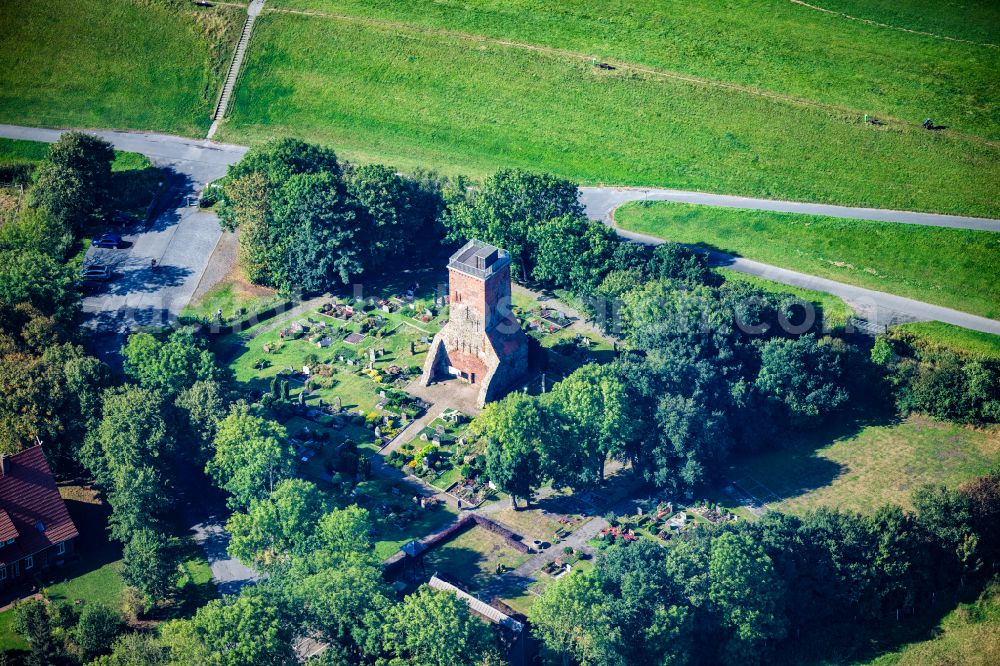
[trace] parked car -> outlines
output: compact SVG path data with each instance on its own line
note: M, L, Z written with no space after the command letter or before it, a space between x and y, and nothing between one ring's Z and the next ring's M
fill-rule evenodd
M124 246L124 242L120 235L111 233L104 233L100 237L93 239L91 245L94 247L118 249Z
M86 267L81 272L81 278L85 281L109 281L112 277L112 272L111 267L107 265L94 264Z

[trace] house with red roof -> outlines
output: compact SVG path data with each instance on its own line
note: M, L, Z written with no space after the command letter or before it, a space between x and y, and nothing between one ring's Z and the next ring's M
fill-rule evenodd
M40 446L35 446L17 454L0 456L0 589L6 588L31 575L63 564L73 551L74 541L79 534L59 493L51 471Z

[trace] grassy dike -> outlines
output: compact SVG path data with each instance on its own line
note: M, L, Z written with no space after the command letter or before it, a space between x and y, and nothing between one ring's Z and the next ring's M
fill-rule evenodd
M243 8L231 6L200 8L191 3L158 0L7 0L0 4L0 122L36 126L137 129L203 137L211 122L210 117L245 16Z
M1000 216L1000 202L992 194L1000 177L998 149L950 134L867 126L862 119L731 90L620 70L599 70L589 60L395 26L381 27L339 19L271 12L260 17L229 116L216 138L231 142L256 142L279 136L299 136L331 145L349 159L383 161L401 168L423 166L480 176L506 165L548 171L586 183L603 182L666 186L749 195Z

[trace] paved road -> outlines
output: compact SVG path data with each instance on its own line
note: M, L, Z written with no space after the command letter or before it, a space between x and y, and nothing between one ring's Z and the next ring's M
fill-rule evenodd
M956 216L766 200L663 189L581 188L581 198L590 217L610 223L613 210L625 201L644 200L667 200L733 207L821 214L854 219L866 219L902 223L1000 231L1000 221ZM724 267L795 286L831 293L844 299L869 320L881 324L934 319L975 330L1000 334L1000 322L942 307L849 285L714 252L713 259ZM239 160L246 151L246 147L215 143L207 140L148 133L113 131L92 132L112 142L116 148L147 154L157 165L171 170L186 180L188 191L195 191L204 183L224 175L227 166ZM144 315L144 309L173 311L183 306L185 298L190 298L187 281L197 284L198 270L189 267L196 265L202 252L206 264L214 246L207 248L211 240L206 236L191 248L192 252L179 266L180 271L189 270L182 283L163 287L164 300L154 302L161 290L150 289L137 305L136 311ZM61 131L0 125L0 137L55 142ZM187 217L183 209L173 212L178 224L198 225L210 223L207 218ZM662 240L618 230L622 236L642 242L658 243ZM105 302L105 307L114 308L116 301ZM144 252L143 245L137 242L137 253Z
M107 263L113 267L116 277L104 290L83 298L83 310L87 317L86 325L99 333L115 337L105 345L110 350L120 335L136 327L168 323L190 300L222 235L216 215L186 206L187 195L196 194L206 183L224 175L228 166L241 158L247 148L165 135L112 131L92 132L111 142L116 149L146 154L156 166L162 168L172 188L172 197L165 210L150 226L134 229L123 236L132 246L121 250L90 250L86 263ZM0 125L0 137L52 142L57 140L63 131ZM159 266L155 272L149 269L154 258Z
M228 547L230 536L224 529L222 520L213 517L204 522L194 525L191 529L194 541L201 546L206 554L219 595L228 594L236 594L246 585L259 580L259 575L228 554Z
M158 167L171 169L188 178L192 188L201 186L224 175L228 166L238 161L248 149L247 147L216 143L208 140L141 132L85 130L112 143L116 149L144 154ZM0 137L54 143L65 130L35 128L7 125L0 125Z
M1000 220L961 216L867 208L850 207L821 204L762 199L687 191L650 188L581 187L581 200L590 219L611 222L615 208L627 202L636 201L667 201L724 207L831 216L841 218L1000 232Z
M712 263L718 266L793 286L832 294L843 299L863 318L879 326L895 324L910 321L926 321L935 320L974 330L1000 335L1000 321L995 320L882 292L871 290L785 269L714 251L708 251ZM649 244L662 244L663 239L620 229L613 222L608 222L620 236L638 242Z

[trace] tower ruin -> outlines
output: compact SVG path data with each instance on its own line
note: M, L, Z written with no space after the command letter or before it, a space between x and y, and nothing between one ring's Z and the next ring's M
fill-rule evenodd
M480 387L477 403L481 406L500 397L519 378L528 371L528 341L511 309L510 257L506 251L473 239L451 256L448 264L450 313L448 322L432 340L422 375L422 383L428 385L441 376L453 376Z

